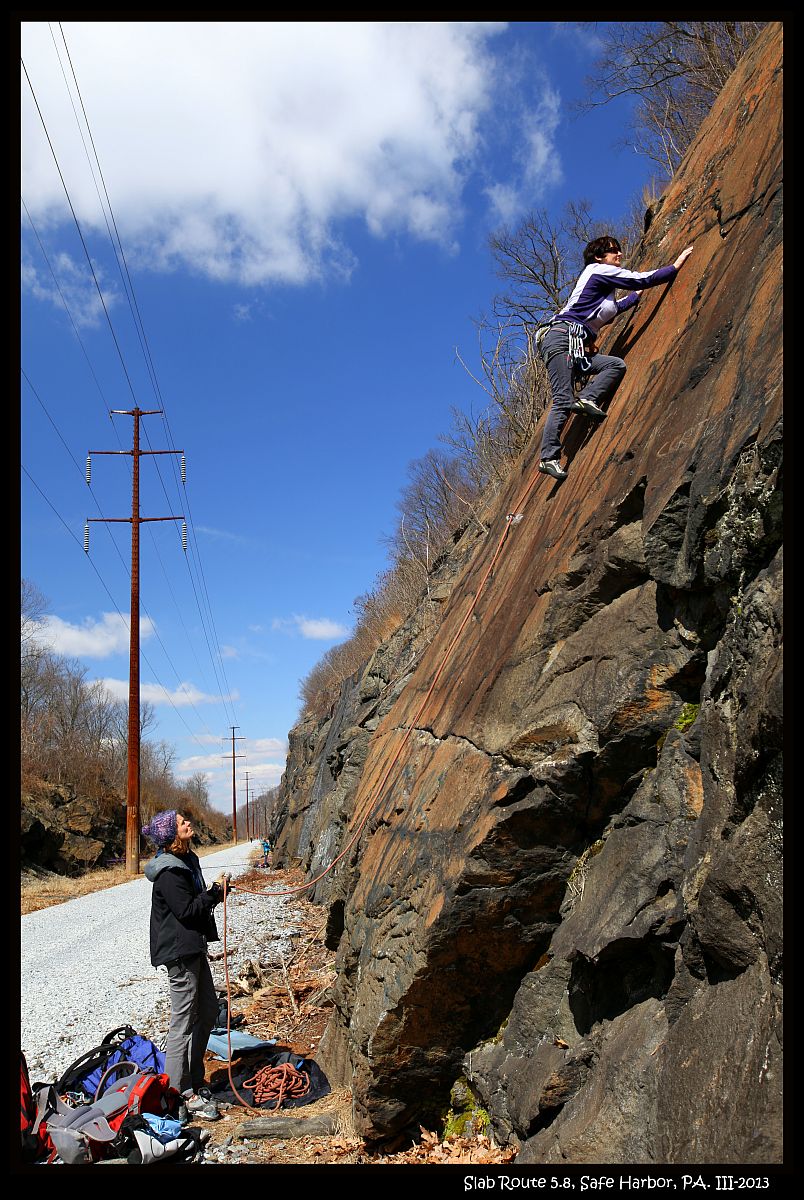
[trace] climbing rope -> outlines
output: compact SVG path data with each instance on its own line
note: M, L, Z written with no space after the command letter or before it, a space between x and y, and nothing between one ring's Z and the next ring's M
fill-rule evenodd
M254 1102L261 1105L267 1101L274 1100L272 1108L278 1109L285 1099L304 1097L310 1091L310 1078L307 1072L298 1070L288 1062L274 1067L268 1066L259 1069L251 1079L243 1082L242 1087L254 1090Z
M482 577L467 611L444 653L427 691L377 786L377 793L382 797L384 788L407 743L419 721L430 699L450 657L474 611L484 588L500 556L512 526L522 519L522 510L539 476L535 471L526 486L517 497L513 510L507 514L506 521L491 559ZM345 846L326 868L308 883L277 891L256 891L237 885L233 887L224 883L223 939L227 1002L228 1077L232 1091L243 1106L253 1112L255 1108L242 1098L235 1087L231 1070L231 998L226 941L227 913L227 892L232 889L246 894L270 897L280 897L307 891L327 875L355 844L377 806L370 803ZM286 1092L281 1094L275 1107L279 1107Z
M529 482L517 498L513 511L507 514L506 522L493 555L460 626L445 651L439 666L425 695L377 786L377 792L381 794L406 744L418 723L430 699L451 655L476 607L483 589L496 564L512 526L522 520L521 512L539 475L534 472ZM231 889L248 894L273 897L287 896L308 890L326 876L356 842L374 809L374 805L369 805L366 812L343 849L321 873L304 884L278 891L254 891L235 884Z

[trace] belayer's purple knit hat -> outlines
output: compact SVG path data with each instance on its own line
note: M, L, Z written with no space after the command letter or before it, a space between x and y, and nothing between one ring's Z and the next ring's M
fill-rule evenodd
M143 827L142 832L147 837L155 844L160 847L169 845L175 840L177 833L177 810L167 810L158 813L153 817L148 825Z

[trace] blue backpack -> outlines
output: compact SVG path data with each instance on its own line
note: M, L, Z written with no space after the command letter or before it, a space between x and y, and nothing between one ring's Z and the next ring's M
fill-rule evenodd
M125 1062L134 1063L144 1069L150 1069L158 1075L164 1072L165 1054L151 1041L137 1034L131 1026L125 1025L107 1033L100 1045L85 1053L67 1068L55 1085L56 1092L60 1095L71 1092L82 1092L94 1099L104 1076L104 1089L116 1078L116 1073L108 1069L115 1064Z

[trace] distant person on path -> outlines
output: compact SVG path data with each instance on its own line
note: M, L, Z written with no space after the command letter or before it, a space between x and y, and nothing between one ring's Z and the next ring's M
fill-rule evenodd
M544 431L538 470L557 479L567 478L567 472L560 464L561 447L560 434L571 412L582 413L600 421L607 415L599 405L613 396L625 373L626 366L621 358L595 353L595 342L598 331L621 313L637 304L640 290L671 282L694 248L689 245L671 265L646 272L634 272L621 268L622 252L619 242L613 236L603 236L588 243L584 250L584 268L565 306L548 324L540 340L540 354L547 368L551 386L552 401ZM576 374L588 375L587 381L577 399L573 393L573 379ZM634 288L623 300L614 300L615 290Z
M212 910L223 898L230 876L224 873L206 890L198 857L190 848L194 830L189 819L173 809L155 815L142 832L158 847L156 856L145 866L145 876L153 885L150 921L150 948L152 965L167 967L170 987L171 1014L166 1046L165 1070L172 1085L182 1096L184 1112L179 1115L218 1120L220 1113L205 1084L204 1055L210 1033L217 1021L219 1005L207 957L207 942L220 940Z
M266 837L262 839L263 859L263 868L269 868L269 855L271 851L270 841Z

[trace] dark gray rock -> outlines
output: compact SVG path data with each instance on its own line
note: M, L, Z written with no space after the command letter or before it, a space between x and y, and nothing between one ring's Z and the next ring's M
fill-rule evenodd
M644 240L642 267L665 261L668 245L695 241L695 255L670 288L645 298L633 320L604 349L627 357L630 369L605 424L569 426L565 442L571 470L559 489L537 477L537 437L484 517L490 531L444 565L435 631L420 608L349 682L326 719L298 727L285 780L285 845L316 875L346 846L349 852L315 892L329 906L328 943L338 948L331 1017L318 1056L331 1081L353 1086L356 1127L370 1140L443 1117L454 1080L465 1074L501 1139L520 1148L518 1162L641 1163L776 1162L781 1154L781 850L782 648L780 280L780 26L770 24L741 62L656 210ZM488 567L510 511L523 513L489 576Z

